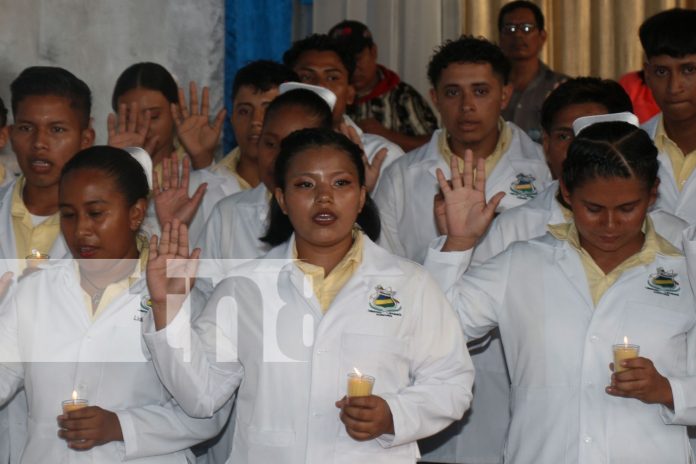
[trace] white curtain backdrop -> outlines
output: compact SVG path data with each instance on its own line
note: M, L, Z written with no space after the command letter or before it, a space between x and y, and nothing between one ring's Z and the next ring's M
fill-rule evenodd
M190 79L210 86L212 103L216 111L222 105L224 46L224 1L219 0L46 0L0 0L0 50L0 93L9 110L10 104L9 84L24 67L35 65L55 65L68 69L88 84L93 92L93 115L98 144L107 141L106 116L111 111L110 100L115 80L124 69L135 62L154 61L164 65L186 89Z
M372 32L375 42L378 46L380 63L396 71L404 81L412 85L429 101L428 93L430 88L426 75L427 65L434 48L439 45L446 39L452 39L460 36L460 0L314 0L313 19L313 30L318 33L326 33L335 24L344 19L352 19L360 21L367 25Z

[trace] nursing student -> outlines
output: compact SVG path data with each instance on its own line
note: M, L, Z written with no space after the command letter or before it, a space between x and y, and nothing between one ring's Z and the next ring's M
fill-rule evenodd
M584 128L570 145L560 181L561 194L573 213L573 222L549 226L549 233L539 239L515 243L483 265L471 268L458 278L452 277L464 268L472 247L489 224L502 193L487 203L484 196L485 180L480 176L473 180L472 157L469 153L462 177L454 176L451 189L441 171L438 177L446 198L448 236L439 255L431 249L427 261L444 285L455 282L446 294L458 312L466 337L477 338L497 326L500 330L512 383L512 418L505 450L504 461L519 463L555 462L578 463L615 462L650 462L689 463L692 458L686 428L696 421L694 344L696 340L696 308L683 254L656 233L647 211L656 199L658 163L656 149L646 132L626 122L603 122ZM621 361L621 373L612 363L612 345L625 342L639 345L640 357Z
M156 179L162 189L156 189L149 211L147 225L151 233L160 233L158 227L176 217L189 225L191 239L195 240L201 232L215 204L224 197L243 190L236 177L215 174L210 171L224 122L225 110L221 109L214 118L210 121L209 89L204 87L199 98L197 86L193 81L189 86L189 101L187 105L185 93L168 70L157 63L143 62L134 64L122 72L115 84L112 97L112 106L115 113L110 115L108 121L109 145L124 148L133 146L142 147L151 155ZM170 182L170 176L180 174L183 179Z
M22 386L26 393L29 415L26 441L23 445L21 463L51 462L55 463L82 462L187 463L194 459L189 447L216 434L222 425L228 404L212 419L192 419L183 413L160 382L141 338L141 319L151 309L143 270L147 257L147 239L138 235L145 214L149 187L143 167L124 150L101 146L81 151L63 166L59 192L60 224L62 234L74 259L57 260L40 265L40 269L19 279L0 309L0 402L6 402ZM77 398L89 400L88 407L61 414L61 402L70 399L74 391Z
M154 306L144 335L161 379L187 413L195 417L209 417L237 390L237 419L230 463L347 463L362 460L373 463L414 463L419 455L415 439L435 433L462 415L470 402L473 371L455 316L435 282L416 264L388 253L373 242L379 234L379 218L366 189L362 149L331 129L303 129L284 138L275 167L275 191L270 223L264 240L274 246L264 259L244 263L235 275L221 282L191 331L188 311L166 306L167 294L180 293L185 289L179 279L166 277L167 260L189 257L185 227L166 227L159 245L152 239L147 278ZM355 368L376 378L371 396L346 398L347 374Z

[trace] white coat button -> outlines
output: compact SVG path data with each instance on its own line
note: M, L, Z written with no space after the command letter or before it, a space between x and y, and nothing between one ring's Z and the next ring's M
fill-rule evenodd
M595 335L591 335L590 338L591 341L594 342L598 341L599 337Z
M592 443L593 440L592 437L588 436L585 436L583 440L585 444L589 444Z

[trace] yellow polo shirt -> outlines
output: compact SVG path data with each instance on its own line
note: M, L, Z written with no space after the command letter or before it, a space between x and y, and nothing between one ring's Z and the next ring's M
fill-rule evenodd
M665 131L662 116L660 116L655 135L654 142L658 150L667 154L670 160L678 189L681 191L687 180L696 167L696 150L686 154L684 154L677 144L668 137Z
M246 190L251 188L251 186L242 176L238 174L237 169L241 156L241 151L239 145L231 151L213 167L212 172L217 173L224 173L233 175L237 180L242 190Z
M12 224L15 238L17 258L22 259L31 254L32 250L37 250L44 254L48 254L60 233L60 221L58 212L50 216L40 224L34 226L31 214L24 204L22 196L26 180L22 175L14 185L11 202L11 208Z
M646 218L643 227L643 231L645 235L645 241L641 250L627 259L606 275L585 249L581 248L578 232L574 223L558 224L548 226L550 233L559 240L568 241L579 253L588 282L593 302L596 305L607 290L615 283L622 273L631 268L652 263L657 253L672 256L681 256L680 251L655 232L654 227L650 218Z
M358 229L354 229L353 233L354 241L350 249L328 276L324 276L324 270L321 266L317 266L300 260L295 261L297 266L310 280L312 284L314 292L318 299L322 310L325 314L335 297L341 289L353 275L362 262L363 250L363 233ZM297 250L295 244L293 244L293 258L297 260Z
M96 308L92 307L92 300L89 294L83 289L81 289L86 308L88 309L88 313L91 320L94 321L113 300L128 290L132 284L140 278L141 274L145 272L149 254L149 243L146 236L140 234L136 237L138 249L140 251L139 264L128 277L116 282L110 284L106 287Z
M485 160L485 171L488 176L493 171L509 147L512 137L512 131L501 117L498 122L499 137L495 149ZM448 166L449 166L453 156L457 156L452 151L448 143L449 135L446 129L443 128L439 136L438 143L439 150ZM463 158L459 157L458 160L459 169L463 171L464 163Z
M1 185L4 181L7 174L6 173L6 169L4 165L5 164L0 163L0 183Z

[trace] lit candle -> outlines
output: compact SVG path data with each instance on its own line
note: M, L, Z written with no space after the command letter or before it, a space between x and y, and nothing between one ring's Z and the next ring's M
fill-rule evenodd
M72 399L63 401L62 406L63 413L67 413L76 410L84 408L88 406L88 401L84 399L78 399L78 393L74 390L72 394Z
M348 380L347 397L354 397L369 396L372 394L372 390L375 380L372 376L361 374L359 370L354 367L352 372L348 374Z
M628 369L628 368L621 366L621 362L624 360L637 358L639 354L639 345L629 344L627 336L624 336L624 344L617 344L613 345L614 369L615 372L622 372Z
M34 268L38 267L42 260L47 260L51 257L46 253L42 253L36 249L32 249L31 254L25 257L27 267Z

